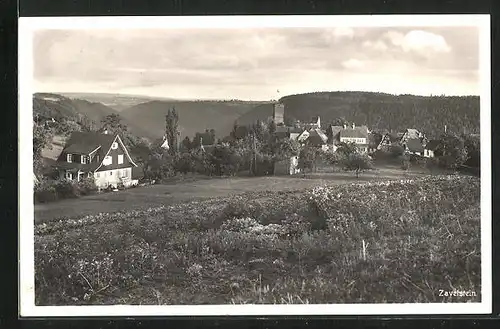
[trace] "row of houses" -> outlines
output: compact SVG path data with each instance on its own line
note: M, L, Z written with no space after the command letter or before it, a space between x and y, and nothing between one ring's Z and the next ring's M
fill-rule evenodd
M406 153L427 157L434 157L439 144L439 140L428 140L424 134L415 129L410 128L401 133L396 134L392 134L388 132L378 132L370 131L366 125L357 126L353 124L349 126L345 125L341 126L331 125L325 131L318 126L306 127L294 127L278 126L276 133L277 138L288 138L296 140L302 144L321 148L325 151L330 151L335 152L342 143L354 143L360 153L373 153L379 150L387 150L394 145L399 145L403 147Z

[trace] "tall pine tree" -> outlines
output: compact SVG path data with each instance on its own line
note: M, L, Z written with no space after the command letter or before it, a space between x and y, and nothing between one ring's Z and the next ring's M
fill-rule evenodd
M167 139L170 146L169 152L172 154L176 154L178 151L178 145L179 147L178 140L179 133L178 120L178 114L174 107L168 110L166 117L166 126L165 135Z

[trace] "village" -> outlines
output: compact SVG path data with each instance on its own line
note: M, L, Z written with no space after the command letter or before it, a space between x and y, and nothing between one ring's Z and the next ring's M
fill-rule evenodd
M276 126L274 134L277 140L289 139L298 142L301 147L308 146L314 148L323 153L332 154L338 150L340 146L347 144L354 145L357 152L371 156L378 151L389 151L391 147L398 146L402 148L405 154L423 158L432 158L440 154L441 140L434 139L428 140L424 133L414 128L409 128L402 132L372 131L365 125L345 124L341 126L330 124L326 127L322 127L320 116L313 117L310 122L295 122L293 126L286 126L284 122L285 106L280 102L273 104L273 115L271 119ZM100 189L112 188L116 189L120 186L124 188L137 185L142 175L120 135L111 133L106 130L94 132L73 132L66 142L53 167L57 172L58 178L78 182L84 178L94 178L96 186ZM197 134L199 150L205 153L213 151L217 144L227 145L237 137L229 136L217 141L208 128L206 132ZM277 175L292 175L301 173L299 162L299 155L297 154L280 161L275 162L272 174ZM166 151L170 149L168 139L165 135L161 140L156 141L157 146ZM240 138L247 136L250 130L246 127L240 126L238 130ZM56 122L51 117L45 124L52 124Z

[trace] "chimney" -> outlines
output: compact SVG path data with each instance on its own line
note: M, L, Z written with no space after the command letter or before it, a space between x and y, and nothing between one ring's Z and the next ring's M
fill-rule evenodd
M346 129L347 127L345 123L343 126L343 129Z
M352 129L355 129L355 123L352 123Z
M106 128L103 132L103 134L108 134L108 130Z
M444 125L444 130L445 134L447 130L447 126L445 125Z

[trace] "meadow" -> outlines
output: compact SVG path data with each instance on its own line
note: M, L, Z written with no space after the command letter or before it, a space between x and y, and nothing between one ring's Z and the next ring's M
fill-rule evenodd
M110 213L118 211L131 211L198 200L202 200L219 197L226 197L232 194L237 194L260 191L284 191L299 190L325 184L343 184L355 181L376 181L394 179L402 179L410 177L419 177L430 173L416 168L406 172L397 167L384 165L372 171L364 173L358 179L350 172L332 172L331 168L320 167L316 173L307 174L305 178L301 175L293 176L239 177L210 177L198 175L191 175L181 178L177 177L166 183L135 188L116 192L85 196L75 199L67 199L44 204L35 204L35 222L39 223L68 218L72 218L101 213Z
M405 178L385 179L335 180L300 179L302 184L279 190L263 183L261 189L249 184L237 184L241 189L234 193L215 189L205 189L207 195L197 200L152 204L148 207L103 213L91 213L58 220L49 220L35 225L35 293L37 305L169 304L342 303L480 302L480 181L477 177L454 175L420 176L415 174ZM439 290L474 291L474 296L439 296ZM172 185L173 190L186 188ZM286 178L268 177L274 181Z

